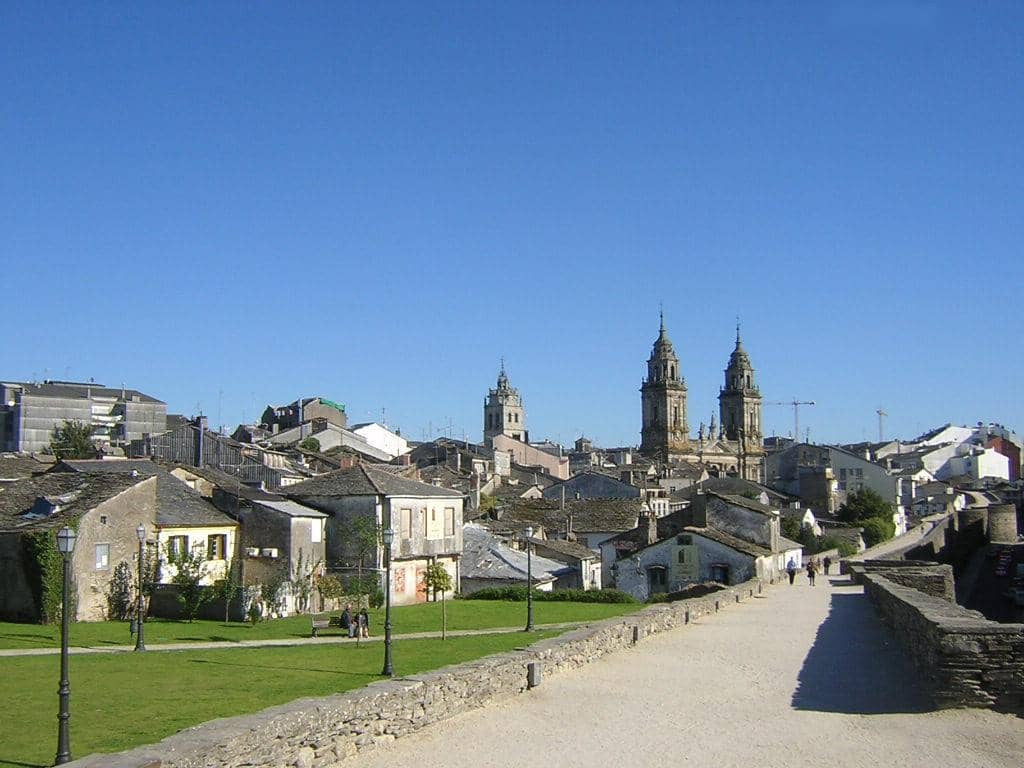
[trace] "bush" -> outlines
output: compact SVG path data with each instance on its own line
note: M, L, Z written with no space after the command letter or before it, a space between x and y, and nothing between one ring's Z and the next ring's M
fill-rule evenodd
M570 589L547 592L533 589L533 600L541 602L619 603L634 603L639 602L629 594L617 589L589 590ZM463 599L518 601L527 601L527 588L523 586L485 588L469 595Z
M867 547L872 547L877 544L892 538L895 533L895 525L891 520L877 517L860 521L859 524L862 528L862 536Z
M840 557L848 557L857 554L859 548L851 542L843 540L838 542L837 548Z

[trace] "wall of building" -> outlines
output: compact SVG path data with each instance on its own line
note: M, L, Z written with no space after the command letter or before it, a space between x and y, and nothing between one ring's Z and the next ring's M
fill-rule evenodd
M558 457L532 447L528 444L504 435L495 435L492 439L493 448L497 451L511 452L513 461L522 466L541 466L549 475L564 480L569 478L569 461L567 457Z
M191 768L200 764L209 768L269 768L294 765L303 768L329 765L417 732L423 728L493 702L511 699L528 691L527 674L529 664L539 664L545 677L568 672L615 652L625 650L655 634L686 627L689 623L764 593L760 582L753 581L698 598L651 606L629 617L603 621L532 645L523 650L496 655L418 675L373 683L365 688L334 696L299 700L250 715L216 720L182 731L154 745L112 755L96 755L66 764L71 768L121 768L146 765L152 768Z

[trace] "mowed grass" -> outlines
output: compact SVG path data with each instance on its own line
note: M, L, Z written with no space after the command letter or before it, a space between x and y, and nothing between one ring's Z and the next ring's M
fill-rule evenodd
M181 729L217 718L250 713L300 698L323 696L364 686L379 678L383 662L383 644L330 643L323 645L158 652L74 655L70 658L71 702L71 748L74 759L96 752L114 752L156 742ZM51 766L56 753L59 669L59 655L0 658L0 672L6 712L0 723L0 766ZM395 641L393 648L395 676L414 674L512 649L558 633L541 631L526 635L521 632L463 637Z
M165 643L260 640L310 637L311 623L308 614L260 622L256 624L203 620L193 622L150 619L146 621L145 640L147 645ZM527 605L522 602L467 600L450 600L445 603L448 630L505 628L525 626ZM556 624L599 620L635 612L644 606L636 604L570 603L537 601L534 605L535 624ZM71 625L69 642L71 646L100 648L134 643L127 622L78 622ZM0 623L0 648L60 648L60 627L34 624ZM442 605L434 602L392 608L392 632L399 634L440 631ZM370 610L371 634L378 635L383 632L383 610ZM340 634L340 630L332 629L322 634Z

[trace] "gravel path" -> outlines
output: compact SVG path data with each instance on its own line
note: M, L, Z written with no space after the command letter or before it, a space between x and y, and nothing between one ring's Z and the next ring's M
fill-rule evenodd
M1019 767L1024 749L1024 724L1016 717L977 710L930 711L902 657L903 652L885 633L859 588L820 576L817 585L773 586L765 598L752 600L682 629L645 639L638 648L612 655L588 667L546 678L541 686L526 695L455 718L352 760L362 768L408 765L477 768L516 766L707 766L711 768L802 768L809 766L1000 768Z

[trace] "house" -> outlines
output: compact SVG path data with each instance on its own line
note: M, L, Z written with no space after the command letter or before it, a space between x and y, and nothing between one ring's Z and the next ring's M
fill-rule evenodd
M47 449L51 442L53 431L67 421L81 422L91 427L93 441L99 449L127 445L130 441L161 433L166 429L166 403L132 389L107 387L91 382L44 381L40 382L0 382L0 450L32 453Z
M464 596L488 588L527 585L528 575L532 574L531 584L539 591L551 591L561 576L571 576L574 572L572 568L562 563L540 556L531 556L529 565L525 550L513 548L507 544L504 538L493 533L484 526L471 523L463 527L464 548L460 570L459 591Z
M76 473L50 473L9 483L0 494L0 615L6 621L36 622L55 618L59 611L59 602L44 589L37 552L55 551L55 534L61 527L70 526L77 530L77 540L71 558L73 620L104 620L108 614L107 596L115 567L123 561L137 574L138 539L136 529L140 524L145 527L148 540L152 540L155 530L155 478L140 478L125 474L87 475Z
M597 550L602 542L618 534L636 528L641 515L649 509L644 500L638 497L631 499L602 499L566 501L563 506L560 501L544 499L505 499L503 504L489 515L493 521L492 530L520 533L529 526L548 538L565 539L575 541L590 549Z
M328 570L350 575L363 568L383 570L384 554L379 539L365 547L366 539L359 531L392 529L394 533L391 556L392 601L397 604L427 601L427 593L423 581L425 569L430 563L439 563L449 571L455 583L459 581L459 561L462 551L463 498L460 492L406 478L395 472L402 468L368 465L361 465L321 475L282 490L290 499L328 514L325 557Z
M376 449L388 455L392 459L410 452L408 442L398 431L392 431L382 424L375 422L369 422L354 425L350 428L352 432L360 436Z
M536 554L547 559L561 563L574 570L569 577L561 576L555 588L564 588L588 590L601 588L601 563L599 553L575 542L562 539L555 539L532 537L528 541L534 548Z
M284 406L267 406L263 413L259 426L266 431L275 434L281 431L288 430L319 419L342 428L347 427L347 417L344 405L321 397L300 398Z
M534 447L519 439L502 434L495 434L490 439L490 443L496 454L503 452L510 455L511 461L523 467L531 468L535 467L557 479L569 479L569 458L564 456L560 457Z
M544 499L560 500L593 499L629 499L641 496L641 491L639 487L623 482L600 472L584 471L568 479L553 484L544 489L543 494Z
M636 528L603 542L601 546L602 561L606 586L614 586L644 600L656 593L677 591L691 584L712 581L732 585L757 577L769 581L776 580L790 557L800 558L800 545L781 537L778 510L744 497L702 492L694 497L688 507L661 518L648 514Z

